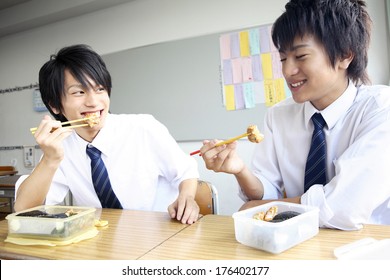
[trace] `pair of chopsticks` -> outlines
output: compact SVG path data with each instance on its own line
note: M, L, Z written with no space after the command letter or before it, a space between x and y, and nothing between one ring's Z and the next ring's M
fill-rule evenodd
M250 133L244 133L240 135L226 140L218 143L213 147L217 147L225 144L229 144L241 138L247 137ZM198 150L196 151L190 153L191 156L200 153L200 150Z
M75 120L64 122L61 123L61 125L72 124L72 123L76 123L84 121L91 119L91 117L85 117L87 118L83 118ZM90 124L86 123L81 124L68 126L68 128L74 128L87 126ZM37 127L33 127L35 128L30 128L30 132L33 134L35 134ZM55 128L54 128L50 131L52 132L57 129Z

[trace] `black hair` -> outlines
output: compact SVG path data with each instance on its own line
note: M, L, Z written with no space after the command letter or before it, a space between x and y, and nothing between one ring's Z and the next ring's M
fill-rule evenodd
M298 36L312 35L322 44L329 58L332 67L335 67L336 59L343 59L353 55L353 59L347 70L347 75L355 84L364 83L371 83L366 70L368 62L368 49L370 41L371 29L372 21L366 9L366 3L362 0L290 0L285 6L285 12L277 19L272 28L272 38L275 46L280 50L286 50L292 46L294 39Z
M63 109L61 99L65 95L64 82L64 71L67 70L85 87L89 86L88 78L92 80L97 84L102 86L107 90L109 97L111 92L112 83L110 74L107 69L105 64L101 57L87 45L81 44L61 48L56 55L51 55L49 60L42 66L39 72L39 87L42 99L47 108L57 121L68 121L62 113ZM61 113L55 114L52 109L53 107Z

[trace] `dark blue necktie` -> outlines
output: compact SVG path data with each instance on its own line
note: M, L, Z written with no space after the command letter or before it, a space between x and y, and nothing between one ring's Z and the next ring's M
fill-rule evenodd
M311 119L314 125L314 129L313 133L311 146L306 165L305 176L304 188L305 192L314 184L319 184L326 185L326 148L325 135L323 129L326 123L321 114L316 112Z
M101 152L97 148L90 146L89 148L88 145L86 151L91 160L91 168L92 178L95 190L98 196L102 206L102 208L111 208L122 209L122 206L115 194L113 190L109 179L107 170L104 163L101 158Z

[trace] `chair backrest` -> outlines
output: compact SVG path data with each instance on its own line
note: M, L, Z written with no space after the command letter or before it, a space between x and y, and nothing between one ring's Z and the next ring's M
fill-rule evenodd
M209 182L201 180L198 180L198 186L196 194L195 199L200 208L200 214L204 215L211 214L218 214L219 203L218 198L218 193L216 187Z

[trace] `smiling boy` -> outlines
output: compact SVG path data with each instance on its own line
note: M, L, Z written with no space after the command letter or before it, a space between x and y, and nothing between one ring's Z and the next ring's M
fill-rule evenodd
M240 186L240 195L246 202L240 209L253 207L274 200L280 200L319 207L320 213L319 218L320 226L348 230L360 229L364 223L390 224L390 144L390 88L386 86L367 86L369 80L366 71L368 58L367 53L370 38L371 22L364 1L354 0L291 0L285 6L286 10L274 23L272 33L273 42L280 52L283 74L292 93L292 98L283 101L268 110L264 122L264 140L256 148L250 170L243 162L236 151L237 143L214 147L218 140L204 141L201 152L207 168L219 172L234 174ZM323 135L316 151L324 150L324 155L314 162L308 160L312 139L320 139L318 135ZM311 181L305 180L312 169L315 176ZM314 124L320 126L319 132L313 136ZM321 120L312 121L312 116L319 114ZM323 168L316 168L321 161ZM320 125L324 120L324 128Z
M97 148L107 170L111 187L108 191L114 193L119 202L114 208L145 210L168 211L171 217L190 224L198 220L199 208L194 199L196 193L198 173L196 161L182 151L164 126L150 115L140 114L113 114L109 113L111 86L111 77L102 58L87 45L75 45L62 49L46 63L42 67L39 74L39 83L43 102L56 120L45 115L36 131L34 136L43 153L41 160L29 176L23 176L16 184L15 210L19 211L46 203L50 205L61 204L69 191L76 206L107 207L100 200L94 187L95 183L91 175L91 160L86 150ZM92 114L98 118L94 125L74 128L62 127L60 122L79 119Z

